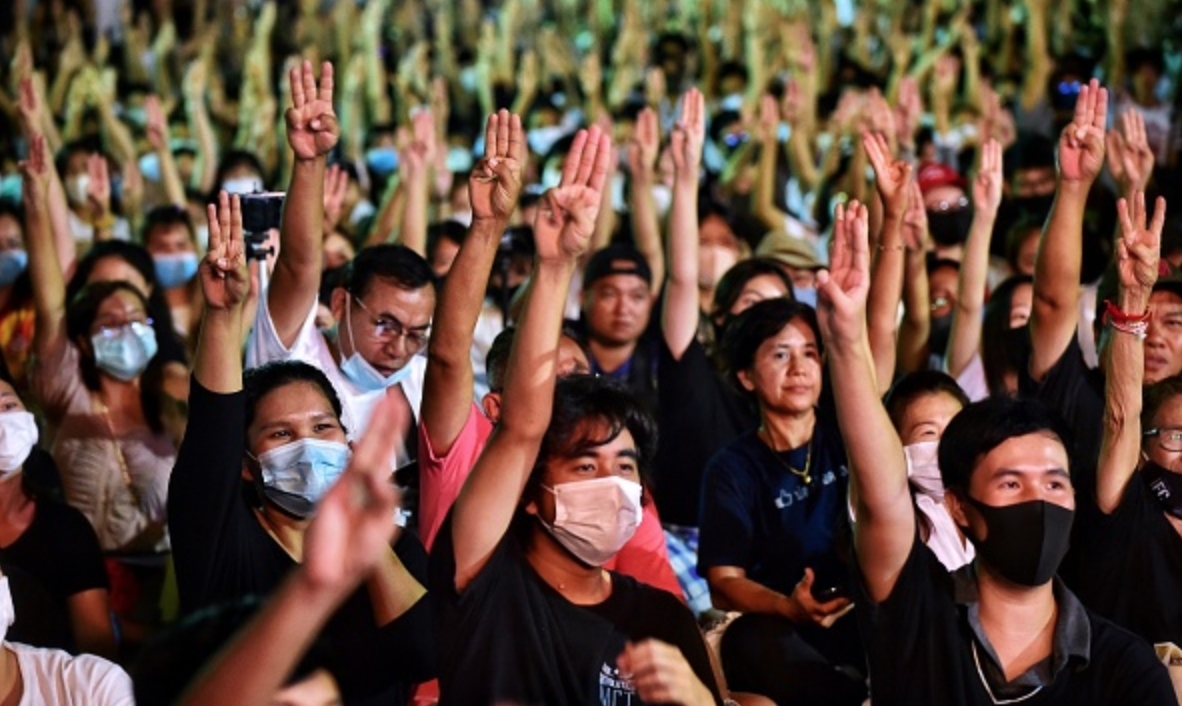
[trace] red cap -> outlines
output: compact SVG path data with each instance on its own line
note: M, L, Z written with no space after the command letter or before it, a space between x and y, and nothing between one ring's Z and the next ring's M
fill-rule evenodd
M917 177L918 185L922 193L926 194L933 189L945 186L955 186L962 189L966 188L967 181L957 172L947 165L939 162L925 162L920 165Z

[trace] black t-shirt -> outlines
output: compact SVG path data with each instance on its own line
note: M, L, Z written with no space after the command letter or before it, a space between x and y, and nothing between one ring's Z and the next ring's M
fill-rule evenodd
M703 494L698 567L702 575L709 567L732 566L746 569L748 579L782 593L789 595L808 567L813 569L818 588L848 587L849 576L842 557L848 547L848 512L847 507L848 473L844 446L836 425L819 416L810 443L783 453L774 452L752 430L719 452L707 465ZM788 469L804 470L808 456L810 484Z
M716 372L701 344L695 338L680 360L675 361L662 336L658 369L659 435L655 466L656 478L652 491L663 522L681 526L698 527L700 523L701 495L707 461L724 447L755 426L757 419L752 405Z
M1095 470L1099 458L1105 397L1105 379L1101 368L1088 368L1077 338L1073 333L1070 343L1059 360L1050 369L1040 384L1031 378L1028 368L1019 375L1019 389L1023 397L1035 397L1047 403L1065 417L1075 437L1072 452L1073 483L1079 497L1093 498Z
M875 605L860 583L855 607L865 640L870 671L871 697L874 706L989 706L992 702L976 665L971 647L974 636L963 607L955 602L953 576L917 537L889 598ZM1061 705L1103 705L1176 706L1177 702L1168 675L1148 643L1087 610L1090 629L1089 657L1086 663L1074 660L1058 672L1051 684L1022 702L1025 706Z
M181 608L183 613L252 595L266 595L276 588L296 564L266 532L249 505L250 488L240 479L245 440L245 395L241 392L222 396L204 389L194 376L191 384L189 421L169 486L168 517ZM348 704L406 702L410 685L435 677L435 645L429 603L425 598L387 626L378 629L367 589L363 585L336 611L322 633L339 657L334 671ZM410 532L402 532L394 549L403 564L421 584L426 585L427 559L421 544Z
M461 594L456 592L454 551L450 517L442 526L431 555L431 590L434 595L441 652L440 677L441 705L542 704L549 706L623 706L642 703L629 682L620 675L615 663L626 642L654 638L678 647L699 679L713 692L717 704L722 702L711 668L707 648L690 611L670 594L612 572L612 595L602 603L591 607L572 604L537 575L524 554L523 538L534 520L521 513L491 556L482 571Z
M1089 608L1154 643L1167 642L1182 644L1182 539L1145 486L1143 479L1137 474L1130 480L1119 505L1111 515L1098 514L1075 534L1072 552L1079 555L1076 565L1077 576L1072 588Z
M33 521L15 542L0 550L0 567L9 578L16 618L8 633L9 640L35 646L74 650L67 600L72 596L93 589L108 589L108 581L101 549L92 526L78 510L63 503L49 498L37 498Z

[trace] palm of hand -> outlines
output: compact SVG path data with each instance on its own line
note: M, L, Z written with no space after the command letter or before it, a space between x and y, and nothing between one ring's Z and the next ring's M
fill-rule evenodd
M1126 238L1122 245L1118 264L1122 284L1125 288L1138 287L1147 290L1153 287L1158 277L1159 258L1157 256L1158 246L1152 232L1141 230L1132 234L1131 239Z
M311 159L325 155L336 145L338 138L335 128L335 115L331 102L318 99L307 102L302 108L290 108L287 113L288 141L298 159ZM333 120L323 121L319 129L312 127L312 122L326 115Z
M245 301L250 289L250 281L245 259L240 251L237 255L231 254L230 248L224 246L210 252L201 273L201 283L207 307L224 311L235 309ZM230 269L219 269L216 264L219 260L224 260L230 264Z
M973 199L977 209L988 210L996 209L1000 204L1002 188L1001 182L991 174L983 172L977 176L973 186Z
M884 201L890 205L902 208L906 205L907 191L906 186L909 172L906 162L900 160L890 164L883 174L878 176L878 185L883 197Z
M1104 153L1103 147L1096 147L1095 140L1090 141L1082 136L1088 134L1094 129L1089 127L1080 127L1073 123L1066 128L1060 143L1060 169L1064 179L1070 181L1081 181L1094 179L1103 165Z
M479 177L481 173L486 172L491 174L492 170L486 166L480 167L473 171L473 178L469 181L470 199L474 218L509 218L516 206L521 187L522 167L516 159L506 158L499 158L500 163L505 165L510 175L510 179Z
M599 203L598 194L588 187L577 185L569 185L552 190L549 201L539 214L535 227L535 239L538 258L545 260L550 260L573 256L577 257L586 252L592 236Z

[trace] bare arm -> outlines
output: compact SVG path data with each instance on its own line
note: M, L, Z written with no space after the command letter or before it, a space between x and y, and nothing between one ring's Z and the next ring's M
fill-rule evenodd
M1022 86L1021 97L1022 107L1028 111L1033 109L1045 94L1047 81L1053 69L1053 62L1048 48L1047 25L1047 0L1026 0L1027 22L1025 30L1026 42L1026 55L1025 78Z
M1059 179L1054 203L1039 246L1035 267L1033 301L1030 323L1032 346L1030 375L1040 381L1063 354L1076 332L1078 317L1079 281L1082 257L1080 241L1088 192L1103 166L1105 153L1104 132L1107 110L1107 92L1095 80L1081 90L1073 122L1064 129L1059 145Z
M904 218L904 235L906 246L903 293L904 312L898 335L897 352L897 368L904 373L919 370L925 366L929 350L928 343L931 326L931 307L929 285L926 268L926 247L928 240L926 211L917 185L913 184L906 214Z
M197 142L198 147L190 186L205 194L214 187L218 157L217 146L205 100L205 78L208 60L204 52L190 65L183 80L184 106L191 134Z
M665 261L662 250L660 224L652 189L655 179L655 166L659 150L660 136L657 115L651 108L644 108L637 118L633 140L628 149L628 156L631 178L631 216L633 236L637 249L649 264L653 277L652 294L658 293L665 276ZM671 217L676 218L675 210ZM696 212L694 216L696 229Z
M508 528L534 464L551 417L564 301L578 260L588 248L594 228L594 221L608 172L610 141L593 126L589 133L579 132L564 166L562 186L547 193L535 226L537 259L519 329L513 343L505 384L501 419L465 485L453 509L451 529L456 566L455 586L462 592L481 571Z
M1114 513L1139 464L1141 434L1142 385L1144 381L1144 343L1140 336L1110 326L1110 336L1106 351L1109 356L1105 389L1106 398L1101 448L1097 471L1097 504L1102 513ZM1122 236L1117 245L1117 259L1120 284L1118 297L1120 310L1129 316L1141 316L1147 309L1150 294L1157 279L1161 236L1165 213L1165 201L1159 196L1149 228L1144 194L1138 191L1131 203L1122 198L1118 203Z
M777 230L784 229L786 214L776 206L774 200L776 167L780 150L778 139L779 111L774 98L766 94L760 100L759 121L760 152L757 167L757 175L753 193L753 213L766 228Z
M22 164L22 196L25 208L27 249L29 258L28 268L33 287L35 320L33 351L38 358L47 359L55 357L67 343L65 321L66 306L64 277L54 249L48 205L50 160L43 136L35 132L30 136L29 159Z
M663 304L661 325L666 345L674 360L680 360L696 336L699 318L698 276L699 272L699 234L697 210L698 196L698 176L705 130L705 109L703 96L696 89L692 89L682 98L682 117L672 136L672 151L676 169L668 242L669 256L668 282Z
M525 154L524 137L520 117L503 110L489 117L486 129L486 155L475 167L469 182L473 211L473 221L441 291L430 341L421 413L421 423L436 455L444 455L449 451L462 430L469 414L474 381L471 358L473 336L502 234L516 206L522 185L522 171Z
M149 96L146 101L146 110L148 118L147 131L149 141L158 159L162 185L169 203L180 208L185 208L186 200L183 184L171 148L167 121L161 109L159 101L155 96Z
M70 619L72 635L76 646L79 651L98 655L107 659L115 659L118 651L112 623L108 590L99 588L94 588L70 595L66 601Z
M69 211L64 190L54 163L51 159L47 164L48 178L47 208L54 249L63 276L71 274L76 260L76 250L69 226ZM44 109L45 103L43 96L32 79L22 79L19 86L20 93L18 99L18 117L23 138L31 144L34 135L38 133L38 125L48 123L52 124L53 120ZM47 139L46 149L50 147Z
M863 133L863 145L876 176L876 186L883 205L883 226L873 263L867 314L869 343L875 364L880 394L885 393L893 379L896 360L896 343L897 313L902 290L906 255L906 248L903 234L904 218L911 189L911 165L902 160L895 160L885 136L879 134Z
M819 274L818 317L828 357L839 424L847 450L851 474L851 496L857 521L854 539L858 562L870 597L878 603L890 596L915 540L915 518L901 443L880 400L865 324L865 309L869 288L869 261L866 208L853 202L847 212L839 205L836 220L831 270Z
M405 173L406 203L399 242L422 256L427 257L427 236L431 167L435 157L436 141L432 116L429 111L420 111L413 118L413 140L408 149L403 151L402 158L406 168Z

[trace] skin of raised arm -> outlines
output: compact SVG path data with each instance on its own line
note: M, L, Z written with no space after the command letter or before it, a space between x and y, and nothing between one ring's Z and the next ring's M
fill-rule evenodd
M929 351L927 342L930 335L931 326L930 293L923 250L912 251L909 248L906 259L903 291L904 315L900 325L898 339L897 366L900 372L905 373L922 369L926 364Z
M1025 78L1022 86L1021 97L1022 107L1026 110L1032 110L1045 93L1047 81L1053 68L1053 62L1047 45L1047 13L1046 0L1026 0L1027 20L1025 29L1026 43L1026 59Z
M1106 353L1108 357L1106 370L1104 423L1097 477L1096 500L1099 508L1105 515L1115 512L1139 464L1142 438L1141 418L1144 375L1144 342L1136 336L1110 329ZM1118 306L1123 313L1138 316L1147 310L1150 293L1157 278L1162 229L1166 209L1164 199L1158 197L1151 225L1146 228L1147 214L1144 194L1138 191L1130 202L1122 199L1117 203L1122 234L1117 243L1117 258L1119 275Z
M436 150L433 119L429 111L420 111L412 118L414 137L409 149L403 153L403 159L408 169L405 181L406 189L406 202L400 234L400 242L404 245L422 256L426 257L428 217L429 219L431 166Z
M651 108L644 108L638 117L633 142L629 146L629 163L631 174L631 217L634 241L638 250L649 264L653 277L652 291L654 295L660 290L665 271L665 263L661 240L660 224L652 188L655 181L655 166L660 139L657 115ZM670 217L676 219L676 185Z
M198 148L192 176L192 186L202 193L206 193L213 188L218 159L217 142L214 136L209 114L205 104L204 85L203 77L206 70L206 56L202 53L189 68L184 81L184 104L190 133L197 140Z
M69 212L64 190L57 172L55 163L51 160L47 163L48 179L47 206L54 247L62 274L72 273L76 258L75 245L69 227ZM25 78L19 82L18 111L18 120L22 135L30 144L34 134L38 133L38 125L54 121L43 108L45 101L33 78ZM51 149L50 141L46 138L46 148Z
M146 108L148 119L148 137L159 162L161 181L169 203L184 209L186 202L183 184L171 149L167 121L160 107L159 99L155 96L149 96L146 100Z
M35 320L33 351L37 357L45 359L54 357L66 343L65 316L66 309L64 277L54 247L48 201L50 165L52 161L47 154L44 138L35 132L30 138L30 158L22 164L23 179L22 190L26 221L26 245L28 253L28 268L33 287Z
M480 315L490 273L502 235L516 205L521 187L521 171L524 155L524 137L519 116L502 111L489 117L486 132L486 156L477 164L469 183L473 199L473 221L440 292L429 347L421 415L423 428L437 457L447 454L462 430L471 408L473 383L471 352L474 330Z
M588 133L578 132L564 166L562 186L547 193L535 224L537 256L527 299L510 355L499 423L459 496L453 510L451 531L456 565L455 587L462 592L479 573L508 529L535 461L551 417L564 303L577 262L590 245L595 216L608 173L611 147L609 140L594 127Z
M963 372L979 349L989 261L989 245L1001 198L1001 146L996 140L991 140L982 147L983 159L973 188L974 214L967 240L958 283L957 305L954 310L946 356L946 368L950 375L957 377Z
M1062 356L1076 331L1080 290L1079 281L1082 258L1080 242L1088 193L1104 162L1104 127L1107 109L1107 91L1094 82L1082 89L1073 122L1064 129L1059 146L1059 179L1053 205L1039 245L1035 267L1033 301L1030 323L1032 346L1030 374L1038 382Z
M846 447L851 473L851 498L857 520L854 539L859 564L870 598L878 603L890 596L915 539L915 520L902 445L880 400L865 324L865 305L868 292L869 260L865 207L853 203L847 213L839 206L830 271L818 274L818 318L826 349L838 419Z
M874 360L881 393L885 393L893 379L897 353L896 330L897 313L902 291L906 254L903 233L903 221L908 201L912 167L904 161L894 159L885 136L865 133L863 137L863 145L876 174L876 183L883 210L883 227L873 262L867 312L868 338Z
M668 240L668 280L663 304L661 325L665 342L674 360L680 360L696 336L698 326L700 302L698 288L699 266L698 185L700 158L705 127L705 109L702 94L692 89L682 100L682 118L672 134L672 149L675 165L675 177Z
M218 206L207 206L209 229L209 249L198 271L205 303L193 364L193 376L203 387L217 394L230 394L242 389L242 368L241 353L244 307L250 296L251 277L247 266L239 197L220 192Z
M786 214L774 204L775 178L776 168L780 150L778 140L779 111L774 98L765 94L760 101L760 149L757 167L757 175L752 197L754 214L766 228L779 230L784 228Z

